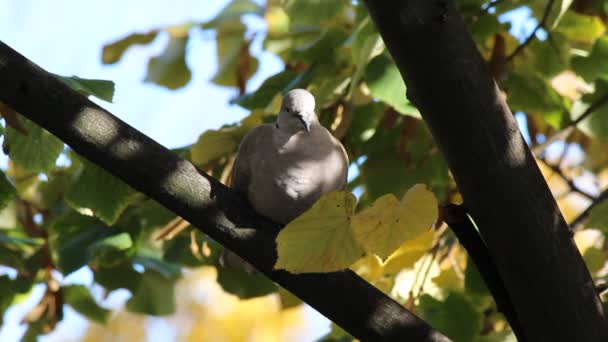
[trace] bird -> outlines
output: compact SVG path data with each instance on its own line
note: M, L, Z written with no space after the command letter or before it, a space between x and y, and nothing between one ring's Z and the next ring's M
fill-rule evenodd
M257 213L277 223L285 225L309 209L322 195L332 191L346 189L349 162L345 147L325 127L321 125L315 112L315 98L307 89L292 89L285 94L275 123L257 125L246 134L239 145L231 176L231 188L245 197ZM251 272L251 266L241 267L241 259L236 254L226 251L221 258L223 264L228 267L243 268Z

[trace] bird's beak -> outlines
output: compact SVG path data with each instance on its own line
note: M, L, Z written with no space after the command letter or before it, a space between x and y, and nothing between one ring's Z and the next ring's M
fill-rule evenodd
M305 119L303 115L297 115L298 118L303 125L307 132L310 132L310 123Z

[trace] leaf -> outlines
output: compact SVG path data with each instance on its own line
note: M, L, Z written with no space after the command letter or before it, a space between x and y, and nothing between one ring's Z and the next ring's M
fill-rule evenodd
M228 127L218 130L208 130L201 134L196 142L191 149L191 156L192 162L196 165L203 166L223 156L225 156L233 152L237 149L241 136L241 132L240 127Z
M249 50L250 41L245 39L246 25L238 20L230 20L222 23L217 29L216 37L217 47L217 73L212 77L212 82L218 85L232 87L239 86L241 82L250 78L257 70L259 63L257 59L250 55Z
M137 33L129 35L128 36L110 44L104 46L102 54L102 64L113 64L118 62L128 48L134 45L143 45L151 43L156 37L158 33L158 30L154 30L147 33Z
M128 310L132 312L157 316L165 316L171 314L175 311L175 278L167 278L157 271L151 270L146 270L143 274L140 281L135 290L132 297L127 301L126 306Z
M64 145L63 142L50 133L26 118L20 115L20 120L28 135L24 135L9 126L6 131L6 138L9 148L9 158L13 161L29 171L34 172L44 172L49 170L54 167L55 162L63 150Z
M338 15L347 3L347 0L334 0L330 1L322 0L289 0L285 7L292 24L305 24L316 25L320 23L326 22Z
M363 255L363 250L357 242L351 229L350 223L356 204L356 197L350 193L342 192L331 192L321 197L310 209L283 228L276 238L277 244L278 258L274 268L286 270L293 273L318 272L330 272L345 269Z
M277 292L278 288L272 281L262 274L258 273L248 273L242 270L221 267L217 267L217 281L226 292L236 295L241 299L246 299L268 295L268 294Z
M76 76L66 77L67 76L53 75L56 77L74 90L86 96L94 96L100 99L111 103L113 99L115 87L114 82L109 80L89 79L81 78Z
M574 71L588 82L592 82L597 78L604 77L602 78L608 77L608 68L604 62L608 59L608 37L604 36L596 40L590 53L587 57L577 56L573 57L571 64Z
M588 220L585 225L588 228L595 228L603 231L604 233L608 232L608 201L603 201L591 209Z
M120 215L129 204L136 192L124 182L91 162L82 159L83 163L83 169L81 173L66 193L65 200L71 207L79 211L88 210L106 224L111 226L116 223Z
M51 224L49 240L58 261L57 265L65 276L87 264L89 257L88 247L113 233L113 232L93 217L81 215L74 211L70 211L59 217Z
M133 242L130 235L126 232L122 232L102 239L96 242L89 247L89 260L91 264L97 267L101 266L104 267L111 267L122 263L134 253L133 246Z
M562 17L555 29L555 31L563 34L568 40L585 43L591 43L605 32L605 27L601 19L596 16L590 16L576 13L572 11L567 11Z
M603 143L608 143L608 106L604 105L599 107L580 123L577 127L586 134L599 140ZM595 92L590 94L584 94L580 101L580 107L581 113L575 114L575 106L573 106L573 113L571 113L572 118L575 119L582 113L582 111L592 104L598 101L602 97L608 95L608 80L604 80L598 79L595 84Z
M430 250L433 244L435 232L429 230L414 238L406 241L389 256L383 264L385 273L392 274L396 274L405 268L410 268L426 253Z
M491 334L482 336L478 336L474 341L475 342L517 342L517 338L511 330L504 330L504 331Z
M293 82L299 75L299 73L292 71L282 71L266 79L262 84L255 92L246 94L235 99L232 102L237 104L244 108L252 110L258 108L265 108L270 104L276 95L288 89L289 84Z
M432 326L450 338L455 341L471 341L481 332L482 326L482 315L463 294L456 292L452 292L447 297L443 303L426 294L420 297L420 303L417 308L417 313Z
M607 258L605 253L600 249L595 247L591 247L586 249L583 255L584 260L590 273L593 275L602 269L606 262Z
M558 0L553 6L548 18L547 17L547 22L551 29L555 29L558 25L561 19L573 3L573 0Z
M367 64L372 58L380 54L384 49L384 44L379 34L376 30L369 16L366 16L360 23L358 27L353 34L352 39L351 54L352 62L356 67L351 80L348 95L351 96L358 85Z
M16 190L14 186L9 181L4 173L0 169L0 210L6 207L11 200L15 198L16 194Z
M409 115L420 119L420 113L406 97L406 88L400 73L396 66L391 59L383 54L372 59L365 70L365 78L370 91L373 96L391 106L397 111L402 114Z
M536 74L529 73L525 75L513 72L509 72L507 78L502 84L503 88L508 92L507 101L511 110L515 112L522 111L541 114L544 119L556 129L561 129L570 121L567 115L568 111L565 100L545 79Z
M378 198L372 205L353 217L352 223L355 236L362 247L369 253L373 253L385 260L405 241L413 239L429 230L437 219L438 211L436 198L425 186L419 184L410 189L403 197L401 201L397 200L394 195L388 194Z
M282 287L279 287L278 290L279 297L281 302L281 307L283 310L291 308L297 307L303 304L304 302L300 299L287 290Z
M299 61L306 63L318 63L321 55L326 60L332 58L332 56L339 47L347 40L349 36L348 32L341 27L332 27L325 29L318 35L314 37L314 38L296 46L292 50L289 58L290 62Z
M202 29L208 29L217 27L227 21L231 21L235 19L239 19L242 15L249 14L253 14L262 15L264 12L264 8L252 1L248 0L232 0L212 19L206 22L201 24Z
M75 310L89 319L101 323L106 323L107 320L111 311L101 307L99 305L92 296L88 288L82 285L68 285L62 287L64 303L70 305Z
M173 36L172 34L163 52L159 55L150 59L148 63L147 74L144 81L153 83L174 90L184 86L191 80L191 72L186 64L186 48L188 41L188 35L182 36Z
M94 276L95 282L101 285L109 291L124 288L134 293L142 278L142 274L136 271L130 263L124 263L110 268L102 267L94 269Z
M140 253L133 258L133 263L138 264L142 266L146 269L152 270L159 273L166 278L178 278L181 274L181 268L177 265L168 262L162 259L162 256L155 251L157 250L151 250L143 248L139 248L138 253Z

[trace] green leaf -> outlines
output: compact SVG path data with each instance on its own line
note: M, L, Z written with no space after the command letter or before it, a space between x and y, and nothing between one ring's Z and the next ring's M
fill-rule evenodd
M16 189L12 184L7 178L5 174L0 169L0 210L6 207L11 200L15 197L16 193Z
M193 164L202 166L207 164L212 161L236 151L242 136L240 127L227 127L219 130L208 130L201 134L196 142L191 149L191 156Z
M110 310L100 307L96 301L92 296L88 288L82 285L68 285L62 287L64 303L70 305L75 310L89 319L101 323L106 323L108 317L111 312Z
M419 112L406 97L406 88L398 69L391 59L385 55L380 55L371 60L365 71L365 75L366 81L372 95L382 101L391 106L400 113L418 118L420 118Z
M122 288L134 292L141 281L142 274L136 271L130 263L123 263L113 267L102 267L94 270L94 276L95 282L101 285L108 290L111 291Z
M589 228L594 228L599 229L606 233L608 232L608 201L604 200L597 205L591 209L588 219L585 226Z
M89 252L89 259L90 263L98 267L100 266L105 267L111 267L120 264L130 257L134 253L133 246L133 242L130 235L125 232L110 236L109 236L98 241L93 244L88 248Z
M180 267L174 264L162 260L162 256L157 254L156 251L147 250L147 249L140 248L138 252L139 254L133 259L133 263L141 265L147 270L152 270L162 275L163 277L172 279L177 278L181 275L181 271Z
M161 54L148 60L147 74L145 78L145 82L149 82L171 89L177 89L186 85L191 80L191 72L186 64L186 48L189 36L171 36L165 48Z
M561 19L573 3L573 0L559 0L555 2L547 19L547 24L551 29L555 29L558 25Z
M507 79L501 84L508 94L507 101L511 110L515 112L520 111L539 114L551 125L556 129L560 129L569 123L568 112L568 108L566 104L566 100L559 95L548 82L537 74L529 73L525 75L513 72L509 72Z
M120 215L129 204L136 192L121 180L92 163L83 159L83 170L74 183L70 187L65 196L65 201L73 208L78 211L91 213L108 225L113 225L118 219Z
M259 63L257 59L250 55L249 50L250 41L245 39L245 34L247 29L246 25L238 20L231 20L223 23L217 29L216 37L217 45L217 64L218 66L216 74L212 77L212 82L218 85L232 87L239 86L239 82L248 80L257 70Z
M247 14L251 14L264 15L264 8L252 1L248 0L232 0L211 20L201 24L202 29L208 29L217 27L227 21L238 19L243 15Z
M326 22L337 16L348 2L345 0L334 0L330 1L322 0L289 0L285 7L292 24L305 24L316 25L320 23Z
M130 47L134 45L143 45L151 43L156 37L158 33L158 30L154 30L147 33L137 33L129 35L128 36L113 43L104 46L102 54L102 64L113 64L119 61L122 56L126 50Z
M115 232L111 230L93 217L81 215L73 211L69 212L59 217L51 224L49 240L53 251L57 260L57 265L64 275L68 274L87 264L90 255L88 247L92 245Z
M554 30L563 34L568 40L585 43L591 43L605 32L605 27L600 17L596 16L590 16L581 14L571 11L567 11L561 18L560 22Z
M455 341L471 341L481 332L482 326L482 315L462 293L453 292L448 295L444 302L439 301L428 295L421 295L417 312L421 318L428 322L432 326L450 338Z
M315 36L314 39L307 41L303 44L294 47L289 58L291 62L300 61L310 64L329 59L331 55L335 53L338 48L347 40L349 36L348 32L341 27L334 27L332 26L322 31L320 35Z
M590 53L587 57L577 56L574 57L571 62L573 70L587 81L591 82L598 78L602 77L604 78L608 77L608 68L605 62L608 58L608 37L604 36L596 40Z
M171 314L175 311L175 278L167 278L157 271L151 270L146 270L143 274L139 283L133 293L133 295L127 302L126 306L128 310L132 312L157 316L165 316Z
M288 87L299 75L299 73L292 71L282 71L266 79L258 89L254 92L246 94L235 99L233 102L244 108L252 110L259 108L264 108L268 106L276 95L288 89Z
M576 127L586 134L599 140L603 143L608 143L608 106L604 105L598 108L594 111L585 119ZM580 104L579 109L581 113L571 114L573 119L576 119L587 107L599 100L602 96L606 96L608 93L608 80L604 80L598 79L595 84L595 92L591 94L587 94L582 97L579 104ZM575 106L573 106L573 111L574 113Z
M6 131L6 138L8 145L10 159L27 170L33 172L44 172L49 170L55 166L55 162L63 150L64 145L63 142L50 133L23 116L19 116L22 126L27 130L27 136L21 133L9 126Z
M115 87L113 81L106 80L92 79L86 79L75 76L67 77L66 76L54 75L74 90L86 96L94 96L100 99L108 102L112 102L114 94Z
M221 267L217 267L217 281L226 292L233 294L242 299L245 299L264 296L278 291L278 287L264 275L259 273L253 273L251 274L241 270Z
M366 67L368 62L374 57L380 54L384 49L384 44L380 36L374 26L369 16L366 16L361 22L353 34L352 39L351 53L352 63L357 67L353 74L349 89L348 95L351 96L356 86L357 87Z

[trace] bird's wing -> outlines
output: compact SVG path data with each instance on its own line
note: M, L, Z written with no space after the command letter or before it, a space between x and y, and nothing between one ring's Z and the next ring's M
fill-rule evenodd
M268 139L271 139L272 131L272 125L261 125L254 128L245 135L240 144L233 167L231 178L231 188L241 193L246 195L251 182L252 168L251 164L253 159L259 151L260 147L267 143Z

